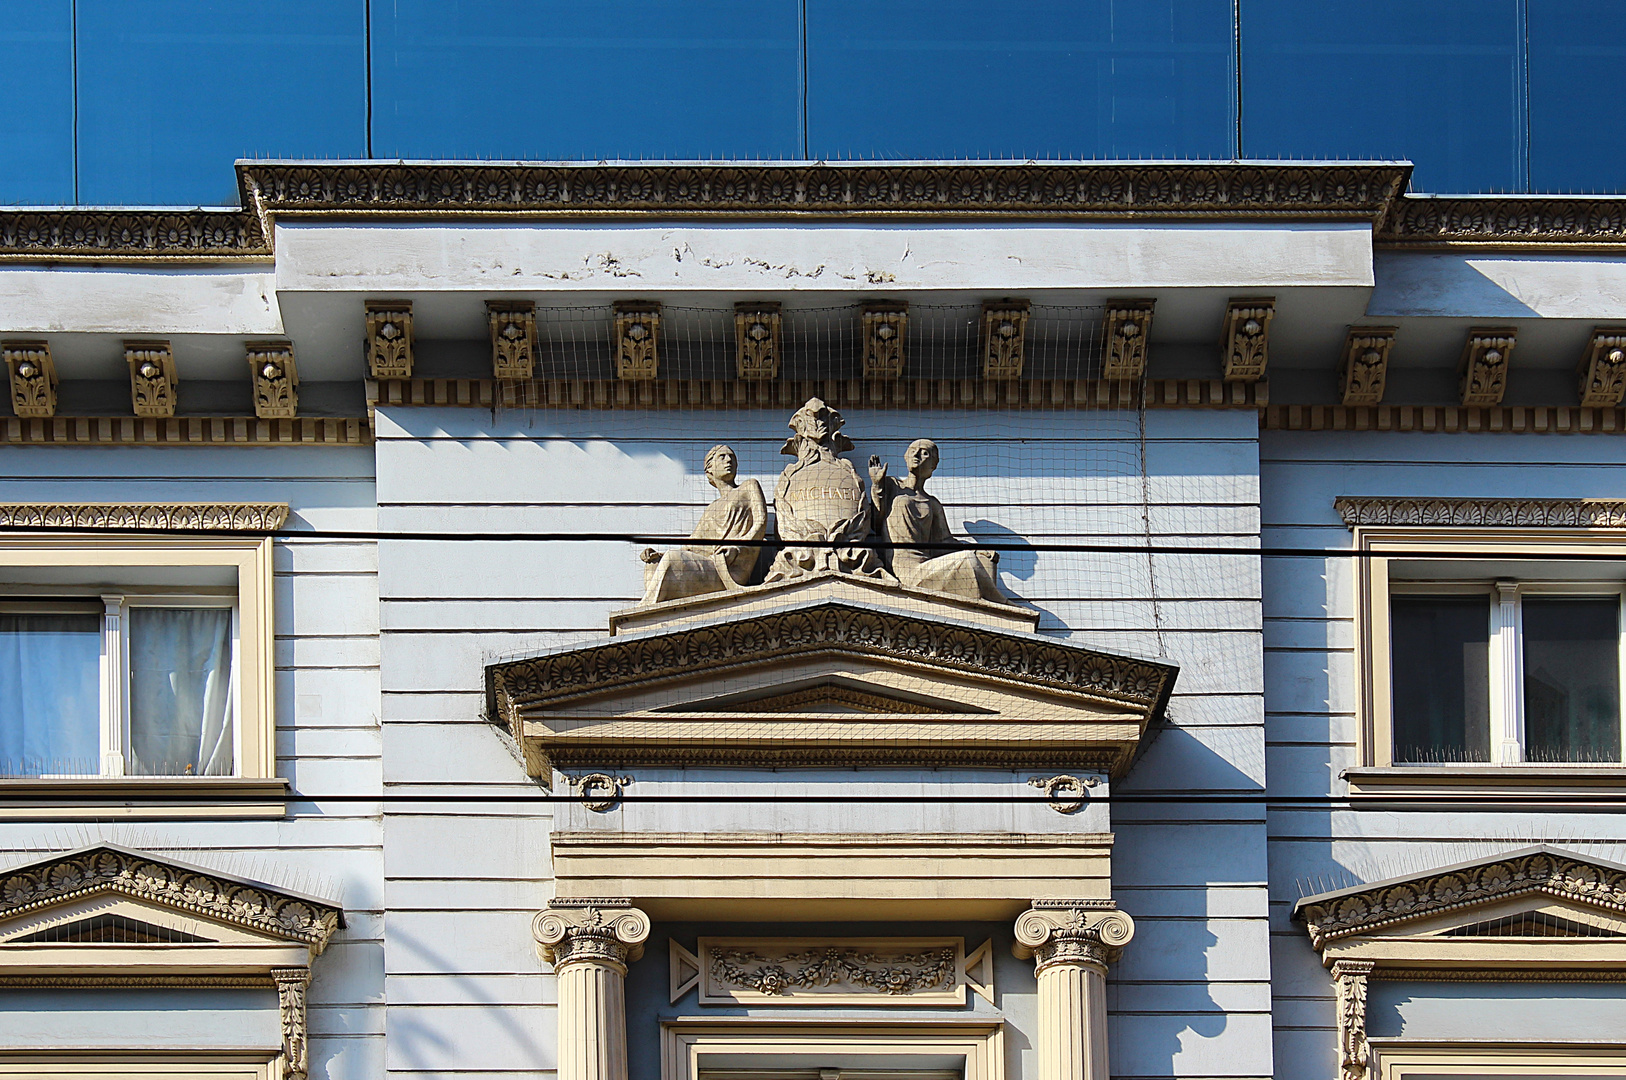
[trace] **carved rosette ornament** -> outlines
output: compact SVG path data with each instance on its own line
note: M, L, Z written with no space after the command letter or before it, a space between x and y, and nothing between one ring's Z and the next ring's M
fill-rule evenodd
M403 300L368 300L365 305L368 367L371 377L377 379L410 379L413 365L413 315L411 302Z
M866 304L862 310L863 376L870 379L896 379L903 374L905 362L905 340L908 322L907 305L901 302Z
M1264 377L1268 363L1269 330L1274 310L1274 298L1234 300L1228 306L1225 321L1223 365L1223 380L1229 382L1255 382Z
M658 348L661 306L657 301L620 301L613 305L614 338L616 359L616 378L623 380L655 380L659 370L659 352Z
M750 301L735 304L736 374L740 380L773 380L779 377L781 358L782 316L778 302Z
M647 915L625 900L588 899L554 902L537 915L532 926L544 960L554 965L557 982L558 1008L557 1068L559 1080L627 1080L627 1058L624 981L628 965L640 958L651 927Z
M308 967L292 968L273 968L271 972L278 992L284 1062L283 1077L287 1080L305 1080L308 1074L307 993L310 977Z
M1373 406L1381 403L1385 391L1387 363L1396 331L1395 327L1352 326L1348 329L1343 348L1340 369L1341 403L1346 406Z
M1579 405L1595 407L1614 407L1620 405L1626 394L1626 328L1597 329L1592 336L1578 366Z
M1459 387L1461 404L1465 406L1494 406L1500 404L1505 393L1508 367L1515 340L1516 328L1473 328L1468 333L1459 364Z
M114 893L304 943L318 956L342 924L340 908L196 869L163 862L109 844L33 863L0 877L0 916L9 918L77 898Z
M137 417L171 417L175 414L178 382L171 346L168 341L126 341L123 346L130 373L133 411Z
M1108 303L1103 325L1104 341L1104 358L1102 378L1108 380L1139 380L1145 375L1147 344L1155 303L1150 300L1119 300Z
M537 351L537 328L534 302L505 300L487 302L489 332L492 352L493 377L500 380L526 380L533 377Z
M1368 977L1376 966L1372 961L1338 960L1332 966L1338 1027L1339 1080L1367 1080L1369 1052L1366 1035L1366 1013Z
M982 374L985 379L1020 379L1025 365L1025 330L1031 308L1027 300L984 301L982 311Z
M254 403L256 416L263 419L292 418L297 416L299 379L292 344L285 342L250 342L245 348L254 388Z
M50 417L56 415L58 380L48 343L42 342L6 342L3 347L3 357L9 373L13 411L17 417Z
M1134 922L1109 900L1038 900L1016 920L1013 953L1020 959L1033 958L1038 982L1038 1080L1109 1080L1105 979L1107 967L1133 936Z

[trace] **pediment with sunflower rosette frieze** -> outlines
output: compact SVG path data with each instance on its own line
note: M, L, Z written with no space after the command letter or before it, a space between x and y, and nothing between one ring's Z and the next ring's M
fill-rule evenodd
M1073 765L1123 773L1149 723L1160 716L1178 671L1173 665L1103 653L1053 637L986 627L915 611L826 600L767 611L754 610L491 665L486 669L491 716L521 741L535 776L555 767L672 764L828 765L867 764L1033 767Z
M1294 918L1303 923L1328 967L1340 960L1370 961L1390 978L1486 978L1585 968L1609 970L1626 979L1626 867L1543 844L1426 873L1304 897L1294 908Z

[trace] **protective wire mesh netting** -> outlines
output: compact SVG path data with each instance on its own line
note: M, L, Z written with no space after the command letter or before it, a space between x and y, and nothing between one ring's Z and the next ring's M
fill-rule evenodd
M781 309L780 379L789 380L855 378L863 374L863 322L861 306L851 305ZM912 378L961 379L981 376L982 307L978 304L909 304L904 335L905 375ZM544 379L602 379L615 377L614 309L607 305L571 307L542 307L537 310L538 355L534 376ZM659 370L662 379L730 379L736 375L734 307L661 305L658 332ZM1024 379L1090 379L1100 377L1102 306L1031 305L1026 322Z
M1018 607L1037 616L1038 632L1131 657L1169 658L1165 608L1171 598L1211 599L1226 592L1206 589L1200 557L1148 551L1157 543L1248 543L1255 498L1246 476L1208 467L1195 443L1153 464L1141 380L1114 380L1110 398L1077 393L1061 408L1046 394L999 408L868 408L863 376L866 335L862 304L779 309L778 382L845 385L842 432L855 446L844 452L862 489L873 489L874 466L885 466L885 483L912 483L908 447L919 438L936 443L937 466L922 490L941 507L951 540L994 556L997 587ZM743 583L762 583L789 539L781 524L787 423L801 397L781 409L640 413L635 432L606 440L634 459L652 453L681 465L682 478L663 499L612 491L561 509L551 520L565 532L578 520L586 531L636 533L621 559L636 559L647 545L652 569L672 545L700 537L702 517L723 491L708 481L706 457L716 443L733 449L740 484L757 481L769 509L770 523L754 564L736 568ZM1102 382L1107 307L993 301L990 309L1024 309L1022 364L1016 383ZM983 302L908 305L900 382L941 380L986 389L984 366L990 335ZM659 380L737 380L736 306L661 305L658 334ZM614 379L616 355L613 305L537 308L537 379ZM616 608L638 605L637 585L614 573L594 596ZM549 428L548 409L508 405L497 410L530 431ZM881 563L896 571L888 531L877 510L872 537ZM558 643L603 632L590 616L547 636ZM1172 573L1183 592L1172 594L1162 580ZM900 592L892 606L915 603ZM946 554L927 545L923 556Z

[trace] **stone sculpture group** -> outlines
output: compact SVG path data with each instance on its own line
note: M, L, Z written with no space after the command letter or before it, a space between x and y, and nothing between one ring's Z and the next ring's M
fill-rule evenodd
M790 418L791 435L780 451L796 459L781 472L775 491L774 506L779 546L761 584L772 584L820 574L848 574L880 583L1001 603L1012 603L998 585L997 554L972 547L953 536L942 503L925 489L939 462L939 449L930 439L917 439L905 451L906 478L893 478L877 455L869 458L869 492L855 468L842 454L854 449L839 412L813 397ZM718 445L705 458L706 476L719 495L705 510L687 545L664 552L645 548L645 605L752 586L758 557L769 530L766 499L756 479L737 482L738 457L728 445Z

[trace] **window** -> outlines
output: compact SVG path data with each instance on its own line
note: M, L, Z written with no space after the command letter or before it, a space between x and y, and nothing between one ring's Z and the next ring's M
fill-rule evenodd
M1346 773L1352 795L1390 793L1384 786L1421 783L1424 773L1453 787L1476 775L1517 784L1551 783L1556 769L1600 783L1618 783L1625 748L1626 532L1601 529L1505 529L1373 527L1356 526L1359 633L1356 638L1360 673L1362 761Z
M81 532L0 536L0 816L208 816L281 816L286 784L274 779L270 539ZM214 790L246 800L235 808L199 801L198 792ZM161 808L131 801L181 789L188 791ZM39 791L63 791L61 805L44 803Z
M100 595L96 600L0 598L0 776L227 776L235 774L239 631L235 591L223 589L213 594L163 591Z
M1621 705L1622 593L1619 585L1501 581L1481 587L1392 582L1389 609L1393 762L1418 764L1527 763L1619 764L1622 760Z

